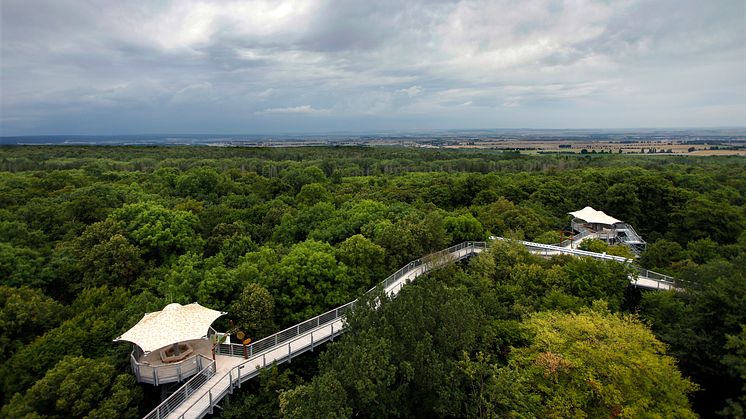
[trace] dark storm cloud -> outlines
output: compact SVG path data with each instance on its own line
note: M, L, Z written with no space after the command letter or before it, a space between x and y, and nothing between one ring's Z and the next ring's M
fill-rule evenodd
M395 1L287 2L265 1L134 1L30 1L7 0L2 2L2 25L0 121L2 134L142 132L234 132L467 127L615 127L695 125L742 125L746 121L744 3L740 1L635 1L613 2L589 1Z

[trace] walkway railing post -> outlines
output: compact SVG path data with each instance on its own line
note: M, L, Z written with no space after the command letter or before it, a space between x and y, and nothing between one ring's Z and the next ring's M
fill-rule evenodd
M260 345L262 358L261 368L267 368L266 354L274 349L279 350L279 336L284 335L283 342L288 344L287 362L291 362L293 357L292 343L300 338L300 326L304 325L304 333L310 332L310 350L314 350L318 343L315 338L314 330L322 333L322 343L327 339L333 341L336 334L344 332L344 326L335 329L334 325L343 313L355 308L355 301L333 309L334 318L329 318L331 311L291 327L266 338ZM380 283L386 289L391 288L389 294L393 296L415 278L454 260L460 260L477 253L476 250L487 249L485 242L463 242L447 249L410 262ZM217 374L216 363L212 361L208 369L201 370L199 380L187 383L151 413L168 414L190 396L195 394L197 389L211 377ZM623 259L609 255L601 255L590 252L561 248L555 246L526 242L520 242L534 253L549 255L560 253L566 253L582 256L590 256L597 259L619 261ZM645 275L646 280L656 280L656 288L660 289L673 286L676 279L640 268L638 272ZM228 391L232 393L236 386L241 387L241 368L247 364L248 360L236 366L237 384L233 382L232 369L220 378L219 383L223 383L224 377L229 379ZM208 410L211 414L214 406L221 400L214 400L212 390L216 388L217 382L208 390L209 404ZM202 416L205 412L204 404L197 408L204 399L200 398L190 406L201 410L194 413ZM231 343L229 349L219 346L221 353L235 354L235 346ZM258 360L251 359L252 368L259 368ZM159 379L157 371L153 369L154 382L158 383ZM282 356L276 356L274 362L283 362ZM631 281L635 283L640 281L632 275ZM324 331L327 326L331 329L328 336ZM177 373L180 377L183 373L177 365ZM253 343L249 348L253 357ZM324 323L320 322L322 316L326 319ZM246 378L254 376L251 372ZM315 328L306 329L315 324ZM178 393L180 397L172 397ZM376 291L377 286L370 291ZM224 394L222 390L217 395ZM179 400L183 393L183 400ZM204 391L200 393L204 397Z

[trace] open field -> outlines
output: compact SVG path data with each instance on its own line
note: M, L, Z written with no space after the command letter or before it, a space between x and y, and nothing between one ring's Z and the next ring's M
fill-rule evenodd
M636 142L604 141L572 141L556 140L546 141L524 140L468 140L442 146L446 148L464 148L510 150L534 152L540 153L544 152L579 153L593 153L650 154L667 154L708 156L709 155L746 155L746 143L741 142L693 144L689 142L660 140L662 141L644 140Z

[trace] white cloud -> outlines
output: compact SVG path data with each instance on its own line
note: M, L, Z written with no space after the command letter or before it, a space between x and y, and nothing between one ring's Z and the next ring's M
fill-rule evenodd
M402 89L397 90L398 93L402 93L408 95L409 97L413 97L418 95L424 90L420 87L422 86L415 85L408 88Z
M580 124L595 116L616 126L648 126L656 120L687 122L707 118L710 125L742 125L746 100L742 93L746 83L744 8L743 1L700 2L685 0L566 1L536 0L518 2L505 0L369 2L195 0L118 2L109 0L3 0L1 13L0 84L3 98L0 109L6 132L34 133L28 122L16 125L15 120L64 120L71 131L94 110L102 121L120 122L138 132L137 122L117 110L138 107L147 122L157 112L164 133L199 114L203 126L215 125L235 133L297 115L316 115L331 127L354 116L365 117L369 127L382 128L374 119L399 121L405 126L407 117L427 116L435 129L442 123L493 126L495 110L510 105L516 121L528 120L543 127L542 116L561 114Z
M321 112L320 110L315 109L309 105L300 105L302 106L289 107L273 108L269 108L256 112L258 114L309 114Z

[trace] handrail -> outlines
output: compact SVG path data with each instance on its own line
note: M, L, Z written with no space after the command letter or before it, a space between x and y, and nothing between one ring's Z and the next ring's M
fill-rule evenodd
M626 242L634 242L645 243L645 242L642 238L630 224L625 223L623 224L624 228L621 230L626 230L627 232L627 240L623 240Z
M633 260L623 257L610 255L603 253L599 253L581 250L579 249L571 249L554 245L551 245L538 243L519 240L515 241L527 247L539 248L548 251L554 251L566 254L570 254L580 256L589 256L597 259L608 260L623 263L631 263ZM504 241L509 240L501 237L495 237L495 240L499 240Z
M191 395L217 373L216 361L208 358L201 354L198 354L198 357L202 357L209 361L209 364L195 375L166 399L157 406L143 418L147 419L160 419L165 417L173 411Z
M629 265L633 265L634 260L618 256L609 255L605 253L599 253L575 249L571 249L554 245L548 245L539 243L516 240L527 248L537 248L545 250L545 253L552 252L556 252L564 254L569 254L577 256L584 256L596 259L612 261ZM660 284L664 284L671 288L680 289L681 281L673 277L649 270L638 266L634 266L638 274L638 278L633 278L633 282L637 283L639 278L649 279L658 283L657 289L661 289ZM508 239L500 237L494 237L494 239L503 241Z
M687 285L686 282L667 275L656 272L640 267L636 267L638 272L638 279L641 278L649 279L655 281L660 285L661 283L667 285L671 288L678 289L682 287L683 285ZM657 287L660 289L660 286Z
M313 325L313 328L326 324L342 315L349 309L353 307L357 300L357 299L321 314L303 322L289 327L279 332L256 341L246 346L249 356L265 351L273 347L286 342L294 337L311 330L309 326ZM423 260L429 260L458 251L470 246L482 249L486 248L486 242L464 242L425 256L410 262L385 279L377 285L368 290L366 293L371 293L379 287L385 289L389 288L392 283L401 278L404 274L421 265ZM241 349L241 357L243 353L243 345L238 345ZM220 353L226 355L234 355L232 354Z
M359 299L350 302L310 319L259 340L245 347L237 344L222 344L216 346L216 354L244 357L245 353L247 359L233 367L207 390L204 394L192 402L179 418L184 418L185 414L204 398L209 398L206 410L211 410L222 398L225 393L232 390L235 380L239 385L242 381L255 375L256 373L245 373L241 377L241 370L249 363L254 362L271 351L284 346L288 347L288 357L292 357L291 344L313 332L332 324L331 338L344 330L344 324L335 332L333 323L343 317L345 313L354 308ZM404 284L401 279L407 276L407 283L412 273L416 272L415 277L427 273L433 269L444 265L450 262L450 257L465 249L472 250L458 257L461 259L487 248L487 242L464 242L411 261L365 293L375 293L380 288L390 296L395 296ZM542 249L545 253L554 252L630 264L633 260L622 257L519 240L517 242L528 248ZM162 419L161 410L167 415L187 399L188 395L182 388L186 387L206 370L212 366L213 372L210 378L215 374L215 365L213 360L211 365L204 369L157 407L145 418ZM638 272L645 278L657 281L659 290L661 283L675 287L675 278L640 268ZM213 396L213 389L228 379L227 388ZM501 237L489 237L493 240L508 240ZM160 409L165 404L168 409ZM638 281L633 276L632 281ZM313 338L310 346L313 348ZM263 364L267 365L265 358Z
M290 344L316 329L334 322L355 306L359 299L352 301L313 318L269 336L247 346L247 350L251 353L247 359L234 367L217 382L212 385L205 394L192 402L185 412L190 410L205 397L209 398L207 410L211 409L233 385L234 377L239 383L241 379L240 371L245 365L258 359L269 351ZM398 280L415 270L422 268L420 275L449 262L440 263L444 256L449 256L464 249L471 248L472 252L467 253L472 255L476 249L482 250L487 247L487 242L464 242L412 261L407 264L385 279L377 286L370 289L366 294L373 293L380 287L385 291L392 288L387 294L394 296L397 290L394 286ZM229 380L228 387L216 396L212 394L213 389L222 382L226 376ZM229 345L231 356L234 351L233 345ZM262 349L258 351L254 350L257 346ZM240 350L242 354L244 350L242 344ZM273 343L268 347L266 342ZM337 333L343 332L341 328ZM184 413L179 418L184 418ZM266 358L263 364L266 365ZM336 334L332 330L332 335Z
M133 349L130 354L132 363L133 362L139 366L146 366L154 368L157 368L167 366L173 366L181 364L191 360L194 357L190 356L188 357L179 361L171 362L170 362L166 364L156 365L152 365L148 363L144 363L137 360L134 355L134 349Z

